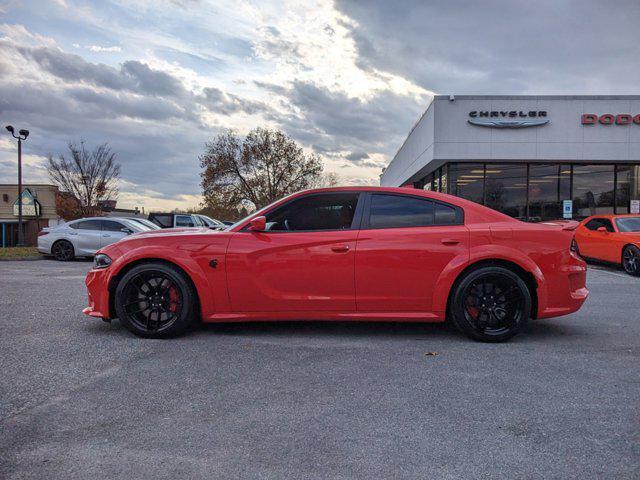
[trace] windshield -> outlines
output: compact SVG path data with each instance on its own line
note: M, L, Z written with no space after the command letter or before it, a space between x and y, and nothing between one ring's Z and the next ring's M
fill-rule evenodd
M640 232L640 217L630 217L628 218L620 218L616 219L616 223L620 232Z
M225 225L224 224L205 215L198 215L198 218L204 222L208 227L222 227Z
M152 230L159 229L160 227L156 224L146 219L142 218L130 218L127 220L141 224Z
M119 221L123 224L127 225L130 229L136 232L145 231L151 230L152 229L147 226L139 223L131 220L131 219L120 218Z
M277 200L264 207L257 211L253 212L249 214L243 218L228 226L225 230L230 230L234 228L248 219L255 216L260 216L265 212L272 208L272 206L276 204L285 199L295 195L294 193L287 196Z

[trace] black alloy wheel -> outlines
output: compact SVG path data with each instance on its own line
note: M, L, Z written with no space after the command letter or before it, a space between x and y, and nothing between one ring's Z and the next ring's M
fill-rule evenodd
M65 240L60 240L53 244L52 253L55 259L59 261L69 261L73 260L75 256L74 249L73 245L69 241Z
M453 296L450 310L454 324L464 333L476 340L488 342L499 342L507 340L517 334L525 325L531 313L531 296L527 286L521 277L512 271L502 267L482 267L470 272L458 283Z
M140 264L127 272L118 284L115 294L115 306L118 317L125 326L136 335L149 338L168 338L182 333L193 323L197 302L194 288L182 272L177 268L167 264L157 263Z
M640 249L634 245L630 245L624 248L622 256L622 266L625 271L629 274L635 276L640 276Z

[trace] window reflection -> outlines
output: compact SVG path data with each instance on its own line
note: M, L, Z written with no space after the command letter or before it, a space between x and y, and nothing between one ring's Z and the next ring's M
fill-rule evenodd
M574 165L573 170L573 203L574 217L579 217L583 218L592 215L613 213L614 187L614 165Z
M483 204L483 191L484 187L483 183L484 171L484 164L473 164L455 163L450 165L449 170L449 193L477 203Z
M517 165L509 164L487 164L485 172L486 176L485 185L485 205L513 217L524 220L526 216L527 176L527 170L526 165L522 164Z
M538 221L560 219L563 217L562 210L562 201L566 199L570 199L570 182L571 170L569 165L549 164L531 164L529 175L529 221Z

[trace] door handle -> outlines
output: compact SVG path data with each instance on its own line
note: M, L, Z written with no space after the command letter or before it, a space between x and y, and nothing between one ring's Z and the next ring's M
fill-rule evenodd
M109 234L103 234L102 237L111 237L111 235Z
M455 239L448 239L446 238L441 240L441 243L445 245L456 245L460 243L460 241Z
M348 250L351 248L347 245L335 245L331 247L331 249L332 251L337 253L350 251Z

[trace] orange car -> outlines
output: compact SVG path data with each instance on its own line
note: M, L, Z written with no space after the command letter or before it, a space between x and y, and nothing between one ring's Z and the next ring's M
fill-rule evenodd
M623 269L628 273L635 276L640 276L640 215L596 215L584 219L576 229L575 239L577 243L580 255L586 258L598 260L622 265Z

